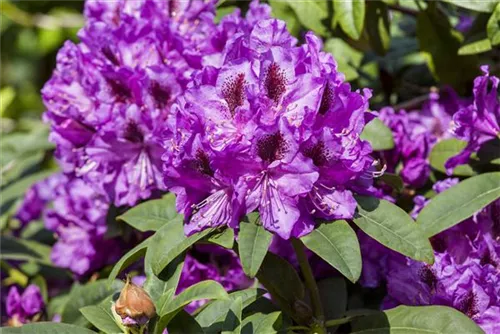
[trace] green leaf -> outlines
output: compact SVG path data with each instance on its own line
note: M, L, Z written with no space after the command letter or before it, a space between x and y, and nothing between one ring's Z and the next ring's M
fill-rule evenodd
M367 234L378 241L382 244L391 249L419 261L423 261L430 264L434 263L434 257L433 250L429 241L421 229L406 212L397 206L387 201L369 197L357 197L358 205L358 211L353 221Z
M28 176L10 185L4 189L0 193L0 198L2 198L2 207L7 203L13 200L22 196L26 192L28 188L36 182L46 178L55 173L50 170L48 171L42 171Z
M246 334L261 333L270 334L277 333L279 326L281 312L273 312L269 314L257 313L252 315L244 319L242 323L242 334Z
M417 217L417 222L421 227L427 237L431 237L455 225L472 216L472 215L500 197L500 172L482 174L467 179L434 197L428 205L427 204Z
M4 117L5 111L13 101L16 95L14 88L10 86L5 86L7 87L3 87L0 91L0 99L3 103L0 103L0 117Z
M390 129L379 119L375 118L367 124L361 134L360 138L369 142L375 151L388 150L393 148L394 144L393 135Z
M431 166L435 169L443 173L446 173L446 169L444 166L447 160L452 157L458 154L467 146L467 142L455 139L447 139L439 142L434 146L432 150L429 158ZM462 165L456 167L453 172L453 175L462 176L470 176L475 174L475 171L468 165Z
M271 5L272 11L272 16L285 22L288 30L293 36L298 36L300 32L301 25L294 11L287 2L280 0L269 0L269 4Z
M26 153L11 161L7 169L2 169L1 179L0 182L2 186L4 186L13 181L17 179L22 175L25 174L31 170L35 169L37 165L41 162L45 155L45 152L41 151L36 152L30 152Z
M251 288L245 290L233 292L229 294L229 300L219 300L213 301L203 308L199 312L195 317L199 324L204 328L205 328L207 333L220 332L222 328L225 317L234 300L241 297L243 309L244 308L261 298L267 292L264 290Z
M169 290L176 291L180 277L181 276L185 257L185 252L183 252L167 265L167 267L162 271L158 277L153 272L150 264L151 260L149 258L148 253L146 253L145 264L145 272L147 277L143 286L150 296L156 305L161 296L169 291Z
M389 49L390 45L390 20L388 7L385 3L378 1L367 1L366 4L367 8L365 21L366 29L372 49L379 55L385 55Z
M140 258L145 255L148 244L149 244L150 238L148 238L136 246L125 254L114 266L111 272L108 277L108 284L111 285L114 281L118 274L136 261Z
M363 58L363 54L357 50L353 48L348 44L339 38L330 38L325 42L324 47L324 51L331 53L337 62L338 66L338 70L344 74L347 81L355 80L358 76L358 69L361 64Z
M482 53L488 51L492 49L491 41L486 38L484 38L479 40L468 43L467 44L460 47L458 51L458 55L472 55Z
M483 143L477 153L477 158L481 164L489 164L500 165L500 138L496 138Z
M327 1L311 1L303 2L305 1L286 0L287 4L292 8L299 21L301 22L303 26L314 31L317 34L323 36L327 35L328 31L327 27L323 23L322 21L328 18Z
M317 283L320 293L320 297L324 307L325 319L332 319L340 317L345 311L347 307L347 289L345 281L342 277L330 277L332 278L323 279Z
M119 291L123 285L123 283L118 281L111 287L108 286L106 278L83 285L78 284L74 284L71 290L68 299L61 316L63 322L84 326L89 324L80 312L80 309L86 306L98 304L106 298L114 293Z
M484 333L472 320L460 312L452 308L443 306L422 306L418 307L400 306L395 308L373 315L360 318L353 322L353 330L350 334L358 334L395 333L430 334L455 334L459 333L476 334Z
M295 313L292 307L297 301L302 301L305 296L305 289L303 284L294 267L287 261L275 254L268 252L257 275L259 281L269 292L273 298L284 312L291 316L295 316Z
M234 12L238 7L234 6L229 6L225 7L218 7L216 11L216 16L214 20L214 22L218 24L225 16L230 14Z
M214 229L206 229L201 232L192 235L188 237L184 236L183 219L180 215L176 217L157 231L153 236L147 250L147 257L150 261L151 266L155 275L159 275L169 263L195 243L201 239L209 235Z
M301 238L306 247L308 248L336 269L347 278L354 283L359 279L361 273L362 263L361 254L358 240L356 234L345 220L338 220L330 223L324 223L307 235Z
M365 15L365 4L364 0L343 0L341 1L334 1L335 18L339 22L342 29L348 36L355 40L359 39L363 30L363 26Z
M36 323L26 324L21 327L21 333L24 334L77 334L95 334L95 332L89 329L69 324L62 323L46 322L40 322Z
M21 239L5 236L0 237L0 258L6 260L32 261L49 266L53 266L50 260L50 254L51 250L50 247L35 241Z
M201 282L189 287L174 298L173 297L174 290L170 290L162 296L160 298L157 304L157 312L160 318L156 327L156 332L161 332L168 324L173 317L187 305L193 301L205 299L217 299L228 300L229 296L223 287L218 282L210 280Z
M495 7L498 3L498 0L466 0L468 1L460 0L441 0L450 3L459 7L465 8L471 10L481 12L493 12Z
M493 46L500 44L500 4L499 2L488 21L487 26L487 34L490 41Z
M234 230L231 228L224 228L221 232L217 233L215 233L208 238L207 241L211 243L219 245L227 249L231 249L233 248L235 236L234 235Z
M459 90L463 91L466 84L478 74L477 57L472 55L466 56L457 55L463 39L460 33L451 26L447 16L433 6L428 6L427 10L419 12L417 19L417 33L420 49L425 57L429 68L436 79L440 80L443 83L449 84ZM460 71L455 70L460 67Z
M224 321L223 327L222 334L241 334L241 329L242 309L243 309L241 296L233 301L231 305Z
M110 302L109 305L92 305L86 306L80 309L80 311L87 320L93 325L100 330L106 333L112 334L113 333L121 333L122 331L115 321L113 315L111 311L112 304Z
M263 228L263 227L259 222L259 213L250 213L245 220L240 223L240 231L238 237L238 245L239 253L243 269L248 276L253 278L257 273L266 255L269 246L272 240L272 234Z
M389 173L385 172L379 179L387 185L391 187L395 190L399 192L401 192L404 188L404 184L402 180L398 175L391 173Z
M160 199L147 201L132 208L116 219L122 220L136 229L142 232L149 231L157 231L172 220L174 219L178 219L178 214L175 205L175 196L172 192Z
M187 333L192 334L204 334L204 331L195 319L195 318L185 311L181 310L170 322L168 325L168 334L185 334Z

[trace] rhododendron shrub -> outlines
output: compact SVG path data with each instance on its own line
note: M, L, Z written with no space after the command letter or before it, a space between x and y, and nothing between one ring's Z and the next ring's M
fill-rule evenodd
M497 52L500 6L488 1L470 4L415 1L415 5L369 1L251 1L229 2L210 0L86 0L83 11L83 27L57 51L53 72L41 90L44 123L19 127L32 132L10 137L3 144L14 157L2 168L8 178L2 182L2 267L2 322L6 333L230 333L352 333L400 330L439 333L496 333L500 331L500 144L500 109ZM13 147L25 135L22 145L46 148L32 167L29 147L17 158ZM481 41L483 57L469 55L479 50L468 42L487 21L487 38ZM7 5L7 16L19 12ZM26 165L15 165L20 158Z

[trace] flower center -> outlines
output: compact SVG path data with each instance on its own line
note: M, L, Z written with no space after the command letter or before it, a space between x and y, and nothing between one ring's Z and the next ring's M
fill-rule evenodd
M270 99L272 99L276 104L286 90L287 79L284 71L280 68L278 64L272 63L269 67L267 71L264 83L267 95Z
M243 73L241 73L233 77L228 78L224 83L222 87L222 93L227 103L232 116L234 116L236 108L243 105L245 97L244 87L245 85L245 77Z
M118 60L116 56L113 52L109 46L104 46L101 50L101 51L106 58L112 63L117 66L119 66L120 65Z
M214 176L214 172L210 166L210 161L208 156L205 152L200 149L198 149L195 156L194 168L201 173L212 177Z
M289 149L288 144L281 133L280 131L275 133L266 135L260 138L257 143L257 153L260 158L265 161L270 162L282 159Z
M420 280L433 290L437 287L438 280L434 272L430 266L426 265L420 269L419 274Z
M464 298L463 298L458 307L458 309L472 319L478 313L477 304L477 299L473 291L471 289Z
M332 153L327 149L326 148L324 142L320 141L319 142L312 146L305 149L304 154L307 157L313 160L313 163L318 167L326 165L328 162L332 157Z
M123 137L127 140L133 143L141 143L145 140L143 134L136 123L134 121L130 121L127 125L125 132Z
M327 81L323 93L319 109L319 113L322 115L326 114L327 111L331 108L333 100L333 92L331 87L329 81Z
M132 94L129 88L123 84L123 83L118 80L114 79L107 79L107 83L109 84L114 95L116 95L118 100L122 102L124 102L132 98Z
M171 97L171 93L169 89L160 85L157 81L152 81L150 85L149 90L151 95L154 99L156 103L156 106L161 109L165 107L168 103L169 102Z

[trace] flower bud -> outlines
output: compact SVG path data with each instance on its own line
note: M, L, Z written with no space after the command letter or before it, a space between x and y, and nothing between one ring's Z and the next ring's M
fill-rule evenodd
M156 309L151 299L145 290L131 282L128 276L126 283L120 293L119 298L114 305L116 313L124 320L123 324L127 326L139 324L143 324L156 315Z

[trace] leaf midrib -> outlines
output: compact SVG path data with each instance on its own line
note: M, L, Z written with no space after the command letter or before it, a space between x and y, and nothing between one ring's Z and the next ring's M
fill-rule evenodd
M315 231L320 234L323 238L327 240L328 242L335 250L339 255L340 258L350 275L352 279L354 279L354 275L352 271L350 269L347 263L342 256L339 250L326 236L320 229L316 229Z

